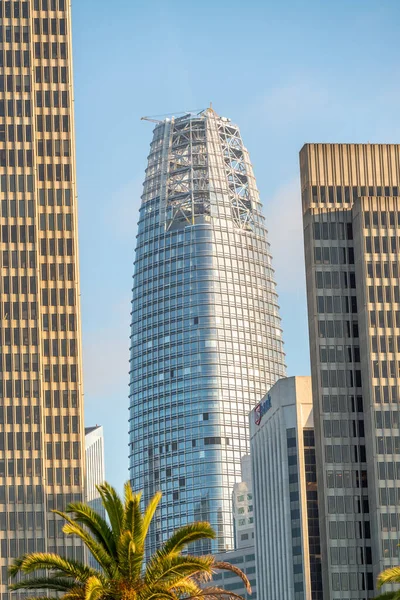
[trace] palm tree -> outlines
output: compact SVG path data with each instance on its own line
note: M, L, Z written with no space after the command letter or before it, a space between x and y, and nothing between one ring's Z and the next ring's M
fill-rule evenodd
M65 520L64 534L78 536L100 566L97 570L80 562L50 553L31 553L14 560L9 572L14 577L19 574L28 575L9 586L11 590L29 590L33 592L30 600L57 600L61 594L62 600L176 600L184 598L188 600L234 600L242 597L212 585L205 587L202 583L211 579L214 572L221 569L233 571L242 579L249 593L251 589L247 578L240 569L228 563L216 561L213 556L194 556L182 553L188 545L198 540L215 538L215 533L208 522L196 522L179 528L151 558L146 565L144 564L145 542L149 527L161 497L161 493L156 493L143 514L140 507L141 494L134 494L129 483L125 485L124 499L120 498L113 487L106 483L97 487L108 518L108 522L85 503L69 504L65 512L53 511ZM47 596L48 590L54 594L54 599Z
M379 574L377 581L377 586L379 590L383 585L388 584L400 584L400 567L395 567L389 568ZM374 600L400 600L400 590L383 593Z

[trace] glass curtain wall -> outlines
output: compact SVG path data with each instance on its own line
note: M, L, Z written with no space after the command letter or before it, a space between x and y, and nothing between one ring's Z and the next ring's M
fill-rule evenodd
M160 122L155 128L148 161L139 219L134 272L131 333L130 394L130 475L135 489L144 491L144 502L160 489L164 496L150 532L149 552L154 551L178 526L194 520L208 520L216 530L217 540L195 545L194 552L233 550L232 487L241 477L240 457L249 452L247 414L279 377L285 376L285 361L277 296L266 229L251 164L237 126L208 109L202 113Z

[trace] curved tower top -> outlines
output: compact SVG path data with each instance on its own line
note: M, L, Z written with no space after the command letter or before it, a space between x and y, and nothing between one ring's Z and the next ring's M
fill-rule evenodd
M209 108L199 114L167 119L155 127L148 160L138 227L132 303L130 382L130 470L133 487L144 490L145 501L158 490L164 491L163 500L150 534L150 552L179 526L193 520L209 520L216 530L217 538L213 544L194 548L198 553L233 549L231 497L233 486L241 477L240 457L249 451L247 415L277 379L286 375L279 310L267 235L252 167L238 127Z

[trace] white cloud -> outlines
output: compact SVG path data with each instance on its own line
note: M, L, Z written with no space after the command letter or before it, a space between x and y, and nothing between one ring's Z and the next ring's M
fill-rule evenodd
M265 206L266 220L273 261L273 266L275 270L279 291L294 291L304 286L304 258L300 182L296 179L281 186Z

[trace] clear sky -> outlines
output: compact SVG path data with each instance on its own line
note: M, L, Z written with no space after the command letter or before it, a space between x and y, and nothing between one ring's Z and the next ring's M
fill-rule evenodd
M120 488L128 476L127 441L130 302L137 215L153 124L140 121L140 117L206 108L212 100L215 110L238 124L251 157L267 219L280 300L289 375L309 374L309 367L298 167L298 152L305 142L400 142L400 53L398 39L400 15L400 0L202 0L72 0L79 205L79 220L86 415L86 425L103 424L105 432L107 479Z

